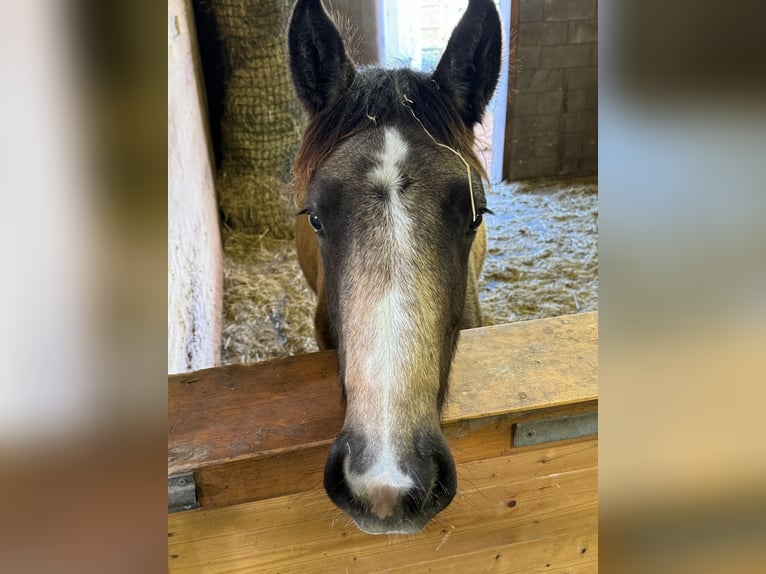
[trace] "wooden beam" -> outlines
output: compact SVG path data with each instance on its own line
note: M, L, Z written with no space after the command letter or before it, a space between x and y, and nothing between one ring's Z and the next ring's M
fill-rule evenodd
M191 2L187 0L168 0L168 323L168 371L174 373L211 366L220 363L223 292L222 250L213 175L204 90Z
M513 123L514 117L515 99L517 80L517 73L519 22L519 8L520 2L517 0L511 1L511 9L509 31L508 83L507 93L505 123L502 176L502 181L510 181L512 167L511 163L512 153Z
M295 493L320 486L326 451L344 422L336 352L327 351L250 365L233 365L168 377L168 475L194 472L202 508L211 508ZM513 427L518 421L597 410L597 313L574 315L463 331L453 366L449 399L443 415L443 430L457 463L508 455L512 450Z

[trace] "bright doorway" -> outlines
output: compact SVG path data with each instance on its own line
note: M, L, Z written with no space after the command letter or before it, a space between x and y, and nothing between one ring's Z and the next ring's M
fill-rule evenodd
M424 71L430 71L435 68L454 28L467 6L467 0L377 0L378 15L378 51L381 63L386 66L405 66ZM508 77L508 36L511 0L494 0L503 21L504 41L503 62L498 86L486 112L482 125L476 127L477 151L484 160L492 182L501 181L503 157Z

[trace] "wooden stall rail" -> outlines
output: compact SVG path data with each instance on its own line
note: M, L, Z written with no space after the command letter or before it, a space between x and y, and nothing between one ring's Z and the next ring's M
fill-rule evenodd
M168 565L170 573L332 573L361 574L371 572L466 574L472 572L590 574L598 571L597 408L597 314L583 314L473 330L462 333L453 371L449 401L443 417L443 429L457 463L458 491L451 504L431 521L423 532L410 536L370 536L359 531L348 517L330 503L322 487L322 470L329 446L342 424L343 413L335 352L324 352L254 365L224 367L169 377L169 491L198 497L191 504L175 501L181 508L200 505L202 509L171 513L168 518Z
M178 490L178 477L194 500L187 500L179 508L213 508L272 498L321 488L323 468L328 449L344 420L336 352L327 351L250 365L231 365L168 377L168 480ZM596 433L598 332L596 312L463 331L452 370L449 397L443 416L443 430L457 465L538 449L540 443L565 444Z

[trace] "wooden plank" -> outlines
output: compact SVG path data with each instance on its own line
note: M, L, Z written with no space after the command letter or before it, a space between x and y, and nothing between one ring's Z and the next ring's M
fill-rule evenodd
M204 91L193 14L190 0L168 0L168 301L168 371L175 373L212 366L220 362L223 292L222 249L213 176Z
M195 472L197 488L200 503L203 508L212 508L284 495L321 487L324 467L329 442L310 445L302 448L261 457L255 457L203 467ZM511 435L516 419L512 416L495 417L448 424L444 429L448 444L457 463L468 462L510 454L513 451L523 451L527 449L512 449ZM596 409L592 403L586 403L582 408Z
M568 471L576 471L594 467L597 460L597 440L588 441L564 445L560 444L534 450L517 451L513 455L458 465L458 479L459 485L458 498L483 486L495 484L499 482L507 484L522 482L526 480L556 475ZM321 485L311 490L320 491Z
M250 365L233 365L168 377L168 474L177 474L294 450L329 444L342 426L343 412L336 354L333 350ZM594 408L597 400L597 361L598 333L596 312L471 330L462 332L453 368L450 395L443 417L445 426L455 425L454 436L470 431L472 424L481 429L483 423L470 421L508 415L519 417L540 416L546 412L575 410L585 405Z
M296 356L252 365L232 365L169 377L168 400L168 474L174 474L226 461L233 461L266 453L274 453L293 447L329 440L340 428L343 418L336 352L331 351Z
M477 572L498 572L520 574L524 573L557 572L561 574L594 573L598 572L598 537L589 530L527 541L503 544L455 556L451 556L379 571L388 573L419 572L437 572L441 574L461 574Z
M210 510L199 510L169 516L169 567L172 572L222 572L244 571L267 572L460 572L532 572L549 571L596 572L597 545L597 440L517 452L510 456L459 465L460 488L454 502L434 519L424 532L414 536L370 536L359 532L319 489L293 495Z
M194 470L200 504L206 509L295 493L321 485L324 464L329 446L343 422L336 354L331 351L253 365L219 368L169 378L169 474ZM444 418L444 433L457 464L511 453L513 425L522 420L595 410L597 326L595 313L468 331L464 332L453 373L452 392Z
M446 422L550 408L597 399L598 389L598 324L596 311L580 314L474 329L462 332L453 367L449 400L443 417Z
M508 35L509 43L508 70L508 86L507 90L502 167L502 181L508 181L512 179L511 168L514 109L517 80L518 43L519 27L519 1L512 1Z

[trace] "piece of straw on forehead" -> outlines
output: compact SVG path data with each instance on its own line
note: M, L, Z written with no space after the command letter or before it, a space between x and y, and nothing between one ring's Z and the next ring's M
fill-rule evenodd
M411 114L435 145L447 149L458 157L464 165L466 167L472 213L472 221L476 221L476 213L470 166L461 153L449 146L441 143L437 141L424 125L420 119L416 115L410 104L415 103L405 94L403 94L404 101L402 101L402 105L408 109Z

